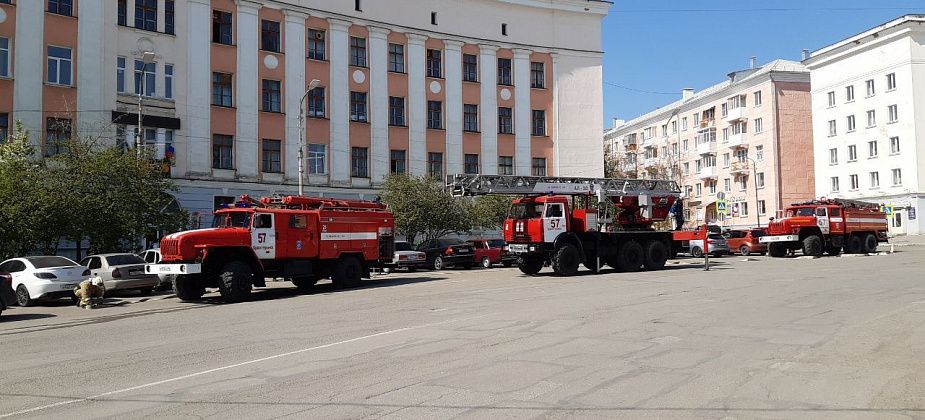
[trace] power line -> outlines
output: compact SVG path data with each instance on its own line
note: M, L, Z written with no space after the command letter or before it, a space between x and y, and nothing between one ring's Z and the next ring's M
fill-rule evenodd
M635 9L613 10L611 14L630 13L732 13L755 12L845 12L876 11L909 11L915 7L836 7L814 8L705 8L695 9L691 8L685 9Z
M678 92L662 92L642 90L614 83L605 81L603 81L603 84L622 89L639 93L661 95L678 95Z

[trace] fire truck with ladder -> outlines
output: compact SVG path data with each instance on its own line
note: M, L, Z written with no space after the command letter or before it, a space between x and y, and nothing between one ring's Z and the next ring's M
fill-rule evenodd
M760 242L768 245L769 255L773 257L785 257L790 251L801 250L806 256L820 256L824 253L831 255L839 255L843 250L847 253L869 253L876 252L879 242L887 241L888 222L885 213L875 204L852 200L840 199L820 199L807 202L793 204L783 211L783 217L771 221L768 226L767 235L760 238Z
M351 287L370 276L371 268L391 262L394 252L394 218L385 205L377 202L340 200L299 196L265 197L258 201L244 194L233 206L215 211L212 228L186 231L165 236L160 243L162 259L161 264L150 264L145 267L147 273L175 274L174 291L181 300L199 300L208 288L218 288L224 301L233 302L247 300L253 287L266 287L265 278L281 278L291 281L300 289L309 288L321 279L330 278L337 287Z
M504 238L508 245L509 252L519 255L518 266L524 274L535 275L545 266L551 266L555 273L561 276L575 275L581 264L596 273L604 263L621 271L656 270L663 268L672 248L672 233L657 231L652 227L653 223L666 220L671 207L681 192L676 182L664 180L651 180L493 175L449 175L446 186L457 196L475 196L491 194L522 196L513 201L510 213L503 226ZM615 209L614 214L599 216L599 204L609 200ZM599 221L613 219L602 231Z

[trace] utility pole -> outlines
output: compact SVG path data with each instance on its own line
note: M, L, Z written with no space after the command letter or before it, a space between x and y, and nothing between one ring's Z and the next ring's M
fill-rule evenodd
M148 65L154 63L155 53L150 51L141 52L143 66L142 67L141 76L139 81L138 94L137 128L135 138L135 142L136 156L140 158L142 154L141 148L143 132L142 124L143 108L143 97L145 93L146 75Z
M299 151L298 155L299 161L299 171L298 190L299 196L303 196L304 194L305 161L304 150L305 146L304 137L304 120L305 114L304 103L309 93L313 90L321 85L321 81L317 79L312 79L300 100L299 119Z
M760 220L759 201L757 179L757 164L755 160L750 157L746 157L750 162L752 166L753 174L753 181L756 198L756 205L755 210L757 227L761 227Z

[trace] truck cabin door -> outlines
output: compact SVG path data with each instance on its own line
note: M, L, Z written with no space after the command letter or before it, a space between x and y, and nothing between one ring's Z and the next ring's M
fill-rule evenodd
M280 244L281 247L285 247L289 256L302 258L315 256L317 252L317 247L315 239L317 228L315 219L311 218L306 214L293 214L288 216L288 223L287 240Z
M276 233L274 223L274 218L272 213L256 213L253 219L253 225L251 231L251 246L259 259L276 259Z
M565 205L562 203L547 203L545 207L543 220L544 242L549 243L554 242L559 235L566 232L567 228L565 209Z
M830 235L830 221L826 207L817 207L816 210L816 221L817 225L820 229L823 235Z

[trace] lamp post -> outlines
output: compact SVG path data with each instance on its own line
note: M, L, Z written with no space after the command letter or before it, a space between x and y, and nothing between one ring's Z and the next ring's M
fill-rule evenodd
M142 126L143 98L145 91L146 77L146 73L148 65L154 63L155 57L155 53L150 51L146 51L141 53L143 65L138 86L138 96L137 129L135 139L136 156L140 157L143 131Z
M750 157L746 157L750 162L752 166L753 174L753 181L756 198L756 204L755 211L756 217L757 227L761 227L760 224L760 217L759 202L760 202L758 194L757 175L757 164L755 160Z
M302 96L300 100L299 119L299 152L298 156L299 160L299 171L298 190L299 196L304 196L304 174L305 170L304 141L304 103L309 93L321 85L321 81L317 79L313 79L309 84L306 91Z

